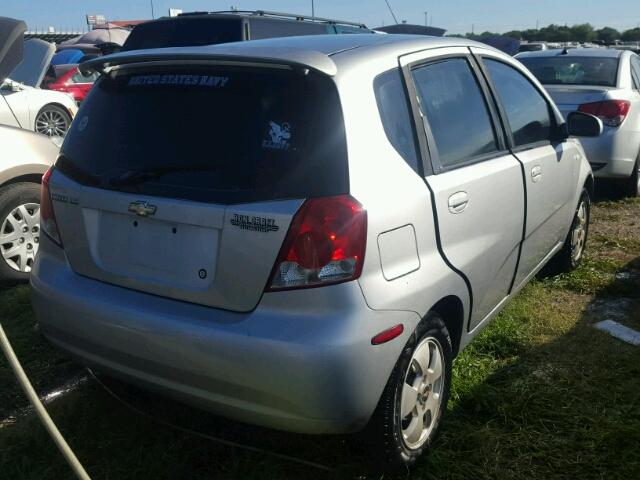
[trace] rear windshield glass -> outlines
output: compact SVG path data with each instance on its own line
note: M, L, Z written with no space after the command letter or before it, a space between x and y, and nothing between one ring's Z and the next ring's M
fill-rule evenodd
M337 91L332 80L320 74L271 69L177 68L170 69L120 72L100 78L83 104L66 137L57 166L63 172L81 183L102 188L205 202L233 203L342 194L348 192L348 170L344 124Z
M238 18L225 19L206 17L202 18L188 17L144 23L136 26L128 37L123 46L122 51L155 48L190 46L197 46L217 44L242 40L242 20Z
M618 64L618 58L581 57L558 56L554 57L527 57L519 59L538 79L542 84L553 85L582 85L615 86L617 78Z

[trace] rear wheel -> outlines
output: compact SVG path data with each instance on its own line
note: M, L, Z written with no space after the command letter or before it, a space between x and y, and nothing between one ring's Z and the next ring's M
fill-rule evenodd
M35 256L39 247L40 225L40 186L34 183L15 183L0 189L0 283L9 284L28 280Z
M429 313L410 338L390 377L374 414L364 434L374 460L384 469L393 473L406 472L432 445L439 433L442 419L448 401L451 381L452 347L449 334L442 319L435 313Z
M563 247L550 262L547 268L547 273L552 274L566 273L571 271L578 267L584 256L589 229L590 211L590 198L587 189L583 189L581 196L576 209L570 230L565 240Z
M640 153L634 167L633 172L629 178L625 182L624 191L625 189L625 196L632 197L636 197L640 196Z
M53 104L49 104L44 106L36 116L35 125L35 130L36 132L50 136L64 137L71 123L71 117L65 109L59 106Z

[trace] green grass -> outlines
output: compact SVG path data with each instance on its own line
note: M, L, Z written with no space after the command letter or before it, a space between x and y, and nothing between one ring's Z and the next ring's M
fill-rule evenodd
M427 460L410 474L411 479L639 479L640 473L640 349L620 342L590 326L601 317L600 303L611 302L630 326L640 325L640 282L637 277L617 278L617 271L640 272L640 220L640 202L633 200L598 202L594 207L594 230L585 263L572 274L535 280L523 290L455 361L451 399L441 439ZM335 467L331 474L264 455L220 445L163 426L127 409L91 380L75 391L49 404L50 412L94 479L172 479L176 478L271 479L379 478L358 461L359 450L352 439L341 437L313 437L281 433L234 424L143 393L120 392L153 415L201 431ZM45 343L37 333L28 302L28 286L0 291L0 318L38 391L44 393L80 373L78 367ZM49 479L71 478L68 468L32 413L18 416L13 424L0 426L0 478ZM0 360L0 419L27 405L5 362Z

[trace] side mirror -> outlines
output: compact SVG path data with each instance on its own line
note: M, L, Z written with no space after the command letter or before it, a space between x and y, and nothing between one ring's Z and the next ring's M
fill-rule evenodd
M600 119L593 115L581 112L575 111L568 114L566 123L569 136L584 137L596 137L602 134L603 130L603 124Z

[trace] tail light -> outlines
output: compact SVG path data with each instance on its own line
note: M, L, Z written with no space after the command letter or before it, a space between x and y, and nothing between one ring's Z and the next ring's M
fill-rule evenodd
M52 167L47 170L42 179L41 188L40 213L40 222L42 231L61 247L62 245L54 212L49 185L51 175L52 175L54 168Z
M333 196L306 200L293 219L273 270L270 283L267 290L272 291L320 286L348 281L360 278L366 246L367 213L358 202L348 195Z
M628 113L630 108L630 102L625 100L607 100L603 101L584 104L579 106L578 111L594 115L598 117L602 120L603 124L612 127L616 127L622 124Z

